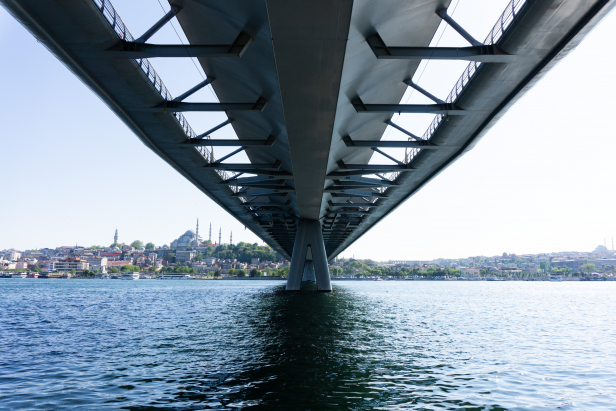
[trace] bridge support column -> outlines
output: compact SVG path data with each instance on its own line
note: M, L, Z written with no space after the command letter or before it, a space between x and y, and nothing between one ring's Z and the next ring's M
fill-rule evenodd
M301 220L298 226L286 289L288 291L296 291L300 290L302 280L308 281L312 281L316 280L318 291L325 291L327 292L332 290L325 248L322 235L321 226L318 221L305 220Z

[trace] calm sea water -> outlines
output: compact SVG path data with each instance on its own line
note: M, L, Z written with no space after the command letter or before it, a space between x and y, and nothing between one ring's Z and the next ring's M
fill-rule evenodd
M285 294L282 282L244 281L202 281L30 280L0 279L0 409L70 409L189 410L206 409L303 410L365 410L372 409L461 410L612 410L616 409L616 283L440 282L334 282L336 292Z

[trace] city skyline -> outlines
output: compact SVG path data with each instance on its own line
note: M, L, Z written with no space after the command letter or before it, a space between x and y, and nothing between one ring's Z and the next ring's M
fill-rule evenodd
M519 253L514 250L505 250L502 254L517 255L543 255L556 254L579 253L592 253L597 251L601 246L605 247L605 251L614 253L616 249L614 245L614 237L609 238L611 239L603 238L603 244L597 244L593 249L585 250L555 250L532 253ZM397 258L391 258L387 260L375 260L376 261L430 261L442 259L444 260L469 259L478 257L487 258L500 257L502 253L498 253L493 255L471 254L466 256L458 257L442 256L434 258L423 258L419 257L410 259L405 256L400 256ZM113 243L109 245L103 243L99 244L75 244L75 247L87 247L98 246L107 248L114 244L130 245L136 241L141 241L144 246L152 241L140 239L139 238L125 241L118 242L119 236L119 231L116 227L114 234ZM18 249L14 247L5 248L0 251L15 250L23 252L28 250L51 249L65 247L73 247L73 245L65 245L55 247L47 247ZM233 245L232 236L232 231L230 231L230 242L226 243L220 242L222 238L222 226L219 231L219 242L211 242L214 245ZM344 259L374 260L368 257L351 255L346 257L340 256L338 257ZM173 242L159 244L153 243L156 249L166 247L173 248L169 245ZM187 232L193 232L195 240L198 235L198 225L196 233L189 229ZM202 238L199 243L201 245L207 243ZM266 245L262 241L260 245Z
M616 194L610 189L613 170L611 154L616 148L609 122L600 120L596 107L609 114L616 107L610 96L616 91L616 81L611 73L616 57L609 41L616 35L616 17L612 12L583 43L547 75L502 118L475 147L340 255L347 258L354 254L381 261L403 257L425 259L474 255L495 255L504 251L531 253L565 250L591 250L616 232ZM30 197L23 188L0 206L3 217L0 247L21 249L72 244L107 245L102 234L121 226L122 237L163 244L178 236L178 227L193 227L197 212L236 232L236 241L263 242L140 143L101 102L5 11L0 9L0 49L5 57L0 65L0 75L13 80L6 83L6 98L1 104L5 136L28 135L28 144L17 138L5 138L0 173L29 184ZM461 2L454 15L477 37L481 38L505 6L498 1L473 9L473 1ZM171 91L186 90L200 78L190 59L170 62L159 59L152 62ZM136 32L141 32L163 12L136 2L116 4L125 22ZM436 94L447 92L452 86L438 77L448 78L434 61L424 80ZM201 130L220 119L217 115L186 115L193 126ZM155 41L178 41L169 25L156 34ZM445 29L441 45L458 44L454 33ZM398 124L419 133L423 126L403 119ZM196 100L213 100L208 88L195 95ZM219 132L222 138L235 138L230 127ZM386 131L386 138L399 138L394 131ZM403 98L412 104L418 96L410 95ZM438 226L432 216L440 217Z

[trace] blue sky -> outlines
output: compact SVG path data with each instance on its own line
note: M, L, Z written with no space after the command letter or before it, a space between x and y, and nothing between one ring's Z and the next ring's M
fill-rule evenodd
M342 254L376 260L450 258L481 255L572 250L590 251L616 233L616 193L613 175L616 140L611 120L616 108L616 79L613 75L616 59L616 16L613 12L565 59L511 109L471 152L464 156ZM202 237L207 238L207 227L211 221L216 240L221 226L225 243L233 229L234 241L261 242L258 238L147 149L108 108L23 28L0 7L0 73L4 97L0 103L0 174L4 186L0 209L0 248L26 249L44 246L110 244L117 226L121 241L129 242L138 239L159 245L168 244L200 220ZM479 40L483 39L505 6L506 1L454 0L451 10L458 21ZM172 93L177 95L199 82L202 74L190 59L155 59L151 61ZM114 5L133 34L137 37L164 13L157 0L114 1ZM414 79L440 97L444 98L466 64L430 61ZM186 117L197 132L206 130L224 119L222 114L191 113ZM400 125L421 134L432 117L408 115L396 120ZM149 41L171 43L179 41L173 27L183 36L175 19ZM434 39L441 46L465 44L455 32L442 26ZM208 88L191 97L192 101L212 101L216 98ZM216 137L233 137L232 128L226 127ZM403 101L421 101L422 97L409 92ZM388 140L400 137L395 130L386 132ZM222 149L216 151L217 158L227 152Z

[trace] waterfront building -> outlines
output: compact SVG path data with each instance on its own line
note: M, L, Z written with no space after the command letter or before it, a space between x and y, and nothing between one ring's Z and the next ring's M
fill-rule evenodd
M106 267L108 262L108 258L104 256L88 256L84 258L85 260L91 267L96 266L101 267L99 266L104 266ZM100 268L99 271L101 271Z
M66 272L70 271L74 269L77 273L81 274L85 270L89 270L89 265L86 260L82 260L78 257L68 257L64 259L56 262L55 263L55 269L60 272Z
M480 276L480 270L476 268L466 267L460 267L460 276L466 278L479 278Z

